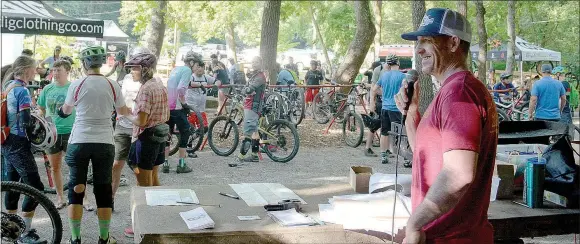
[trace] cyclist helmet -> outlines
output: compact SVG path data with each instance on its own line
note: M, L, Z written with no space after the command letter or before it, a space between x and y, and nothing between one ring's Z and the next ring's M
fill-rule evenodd
M399 59L398 58L397 56L393 54L389 54L387 57L386 62L389 65L394 65L398 64Z
M363 124L371 131L375 131L379 129L381 126L381 121L379 115L373 112L372 111L369 115L365 114L361 114L363 120Z
M101 46L90 46L81 50L80 53L79 58L85 63L87 67L92 68L98 68L102 66L102 65L106 63L106 56L105 49Z
M183 58L183 60L185 63L189 63L189 62L197 59L198 60L202 60L201 55L195 52L190 50L186 54Z
M140 54L133 55L130 60L125 63L125 66L140 66L143 68L154 68L156 65L157 59L154 54L146 53L138 53Z
M152 54L152 52L148 49L144 47L140 46L139 46L137 47L136 47L130 51L128 59L131 59L134 55L142 53L147 53Z
M500 79L503 80L510 78L512 75L513 74L503 73L500 75Z
M554 68L553 67L552 74L563 73L564 73L564 68L562 66L558 66Z
M124 61L126 59L126 55L125 51L121 50L122 51L117 52L115 56L115 61Z
M36 113L32 113L31 116L33 120L32 121L36 128L38 128L29 138L31 142L32 146L38 150L46 150L54 146L56 142L57 136L57 131L54 123L48 118L44 118Z
M69 62L71 65L75 63L74 62L72 58L68 56L63 56L59 59L62 60Z

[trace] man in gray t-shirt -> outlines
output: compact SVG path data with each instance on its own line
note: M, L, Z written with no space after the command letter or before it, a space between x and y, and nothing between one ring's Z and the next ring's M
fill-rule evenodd
M372 84L376 84L382 74L383 74L389 70L385 67L387 65L383 62L381 62L381 65L376 67L373 71L372 79L371 82Z

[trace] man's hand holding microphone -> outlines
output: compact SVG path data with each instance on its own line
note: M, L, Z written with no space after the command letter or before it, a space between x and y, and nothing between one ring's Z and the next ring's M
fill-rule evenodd
M402 85L399 91L395 96L396 105L399 110L403 115L404 121L409 111L413 111L412 115L418 111L419 95L420 88L418 80L419 75L416 70L409 70L406 75L406 77L403 81Z

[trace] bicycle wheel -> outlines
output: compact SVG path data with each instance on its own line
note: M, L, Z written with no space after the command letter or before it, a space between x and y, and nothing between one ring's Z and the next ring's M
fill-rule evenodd
M235 107L230 110L229 117L233 120L235 124L239 126L243 121L243 112L239 107Z
M294 158L298 152L299 148L299 136L297 131L294 125L289 122L285 120L275 120L267 127L266 133L260 132L261 139L267 141L265 144L264 149L269 158L276 162L286 163Z
M198 119L198 125L190 124L191 128L192 128L190 137L189 137L187 146L193 150L193 151L197 151L200 147L202 143L204 136L205 132L205 128L203 123L203 119L201 113L197 111L193 111L195 112Z
M218 116L209 124L208 137L208 141L209 145L213 152L220 156L228 156L232 154L236 149L238 145L239 141L239 136L238 127L233 120L226 116Z
M305 111L304 92L299 89L292 89L289 94L289 113L290 121L296 125L299 125L302 121L305 116Z
M169 156L171 156L178 152L179 148L179 142L181 138L180 134L177 132L174 131L170 133L169 144Z
M57 209L51 201L43 193L32 187L23 183L7 181L3 181L1 184L1 191L5 194L9 192L27 196L37 201L42 209L36 206L35 214L35 218L33 218L33 227L38 231L37 234L42 238L39 240L46 240L46 243L60 243L62 238L63 228L61 219ZM1 222L2 234L1 232L2 242L9 242L16 243L16 240L24 230L24 220L19 215L6 213L4 206L3 204ZM49 228L48 223L52 224L52 228ZM48 217L50 221L46 221L46 217ZM43 238L50 235L50 238Z
M359 146L362 142L364 134L364 130L362 117L358 114L353 112L349 112L346 116L342 124L342 129L343 139L348 146L355 148Z
M313 116L316 122L320 124L324 124L328 123L332 115L330 105L330 98L327 94L320 92L314 97L313 102Z

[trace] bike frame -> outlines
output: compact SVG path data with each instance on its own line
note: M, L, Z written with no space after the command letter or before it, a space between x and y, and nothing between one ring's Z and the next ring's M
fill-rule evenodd
M506 109L506 113L510 118L510 120L513 113L524 114L521 110L516 109L516 105L517 106L522 102L524 95L523 97L523 93L516 101L515 96L516 95L512 93L512 102L508 105L503 104L500 102L495 102L497 106L502 107L500 108Z
M339 101L334 101L340 103L340 105L326 129L323 133L323 135L329 134L329 130L334 123L339 114L344 112L344 110L347 104L348 98L352 92L356 92L355 86L353 86L349 92L347 96L347 98L338 100ZM357 94L357 97L363 108L366 114L367 112L368 114L363 97L359 94ZM355 108L356 104L356 101L355 104L348 104L349 106L349 111L351 111L356 112ZM334 89L329 92L329 96L336 95L335 89ZM378 135L375 131L375 136L379 137L378 136Z

